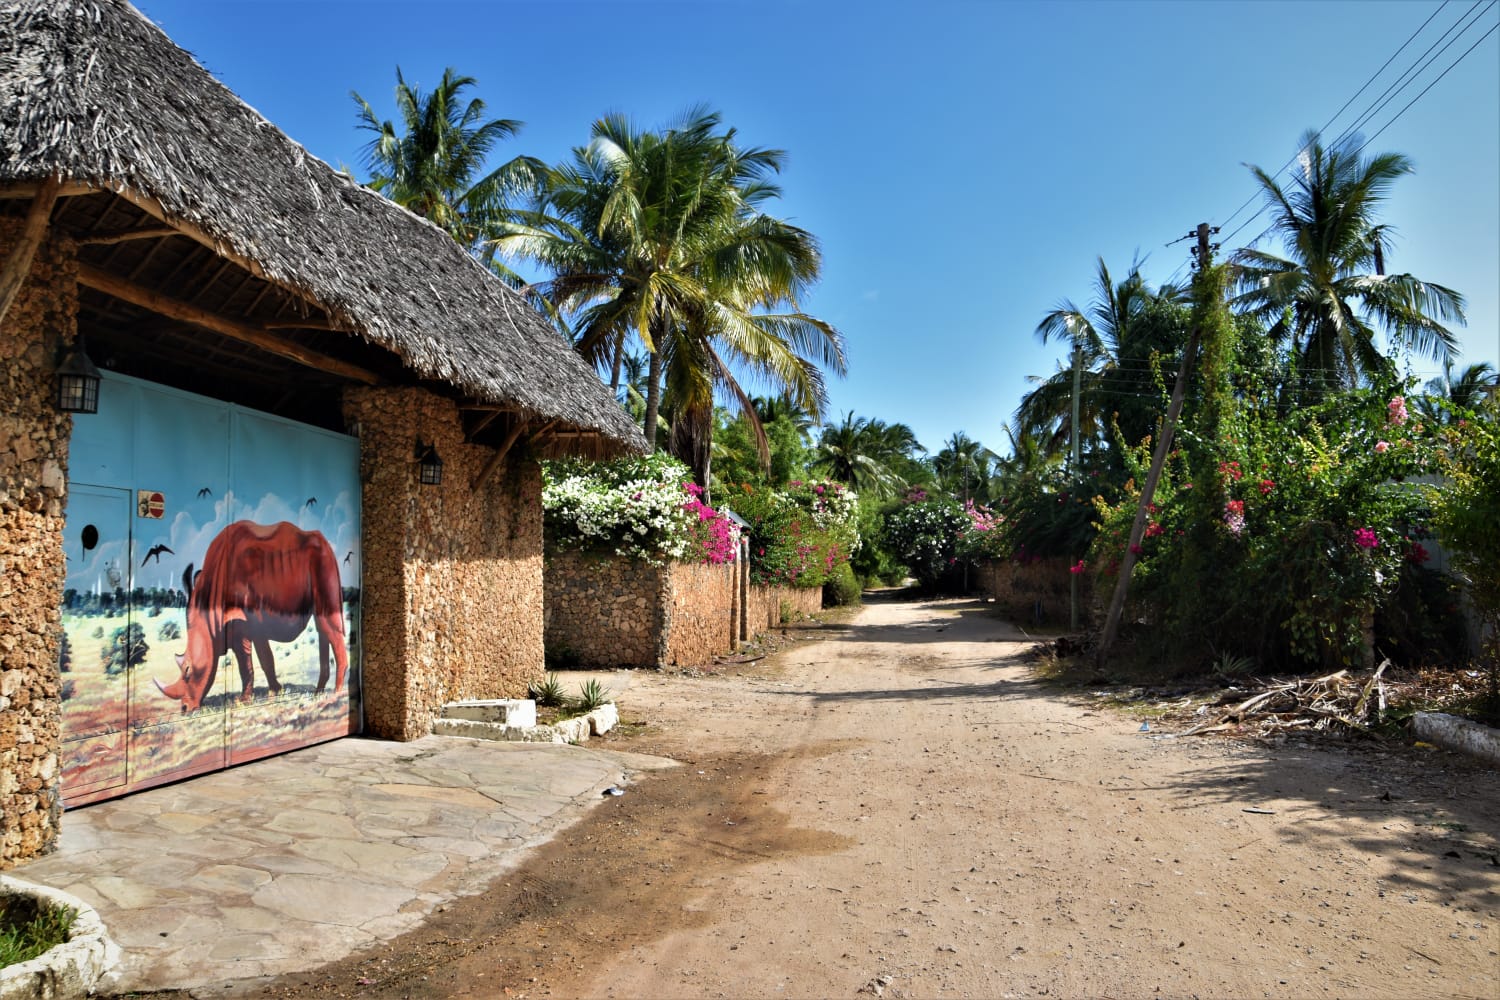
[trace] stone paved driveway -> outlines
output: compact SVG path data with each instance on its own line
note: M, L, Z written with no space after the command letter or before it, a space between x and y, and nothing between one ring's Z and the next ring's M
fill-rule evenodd
M125 955L111 988L121 991L198 987L310 968L409 930L446 899L475 892L521 861L523 851L550 838L598 801L604 788L629 781L631 773L671 765L659 758L559 745L494 743L432 736L408 744L349 738L66 813L60 851L8 873L70 892L95 906Z

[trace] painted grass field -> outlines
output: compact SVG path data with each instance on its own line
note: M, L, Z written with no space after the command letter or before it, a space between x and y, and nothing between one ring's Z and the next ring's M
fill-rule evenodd
M64 614L65 647L63 683L61 760L65 805L72 806L357 732L360 720L359 697L350 698L350 689L358 684L358 650L351 638L349 676L343 689L332 691L336 673L331 662L328 690L315 692L319 670L318 637L312 624L292 643L271 643L281 692L271 697L260 664L256 663L252 701L243 705L238 664L231 654L221 659L211 693L197 711L184 715L180 703L162 694L153 681L169 684L181 674L173 657L185 649L180 610L163 609L160 615L132 617L127 634L125 617L100 614ZM346 605L346 621L354 622L359 609Z

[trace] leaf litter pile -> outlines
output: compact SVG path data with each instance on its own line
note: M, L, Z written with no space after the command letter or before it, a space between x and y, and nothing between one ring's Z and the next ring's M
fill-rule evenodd
M1277 683L1217 713L1213 709L1226 707L1239 693L1227 693L1212 705L1206 704L1200 707L1197 714L1208 717L1177 735L1186 736L1228 731L1244 732L1248 726L1255 735L1266 736L1287 730L1306 729L1325 731L1338 727L1360 732L1368 730L1387 717L1390 693L1383 676L1390 663L1387 659L1366 678L1353 677L1347 669L1311 679Z
M1387 659L1373 670L1342 670L1312 678L1276 679L1244 678L1170 687L1140 686L1093 692L1096 699L1108 699L1164 727L1163 734L1182 737L1217 734L1230 737L1267 738L1302 731L1346 736L1392 734L1416 711L1449 711L1464 715L1483 700L1488 685L1484 671L1446 667L1397 668ZM1050 654L1078 653L1064 638Z

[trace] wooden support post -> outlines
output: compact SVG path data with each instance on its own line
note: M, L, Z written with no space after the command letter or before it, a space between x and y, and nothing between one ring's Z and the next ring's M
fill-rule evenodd
M476 477L471 484L471 490L476 491L482 486L504 460L508 452L524 431L526 427L525 421L518 421Z
M45 235L53 207L58 199L61 186L59 181L49 178L40 185L28 211L21 235L0 271L0 323L5 319L29 273L36 253Z
M378 384L380 377L367 369L313 350L263 328L243 323L142 287L103 270L80 261L78 265L78 280L80 284L164 316L204 328L306 366L366 384Z

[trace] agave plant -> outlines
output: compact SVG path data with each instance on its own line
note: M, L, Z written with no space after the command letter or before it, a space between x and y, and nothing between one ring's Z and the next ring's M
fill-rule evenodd
M540 705L547 707L561 706L565 700L563 683L556 673L548 672L541 681L531 682L528 686L528 695Z
M598 708L610 701L610 692L599 683L598 679L590 679L581 686L579 695L576 701L576 707L583 712L588 712Z

